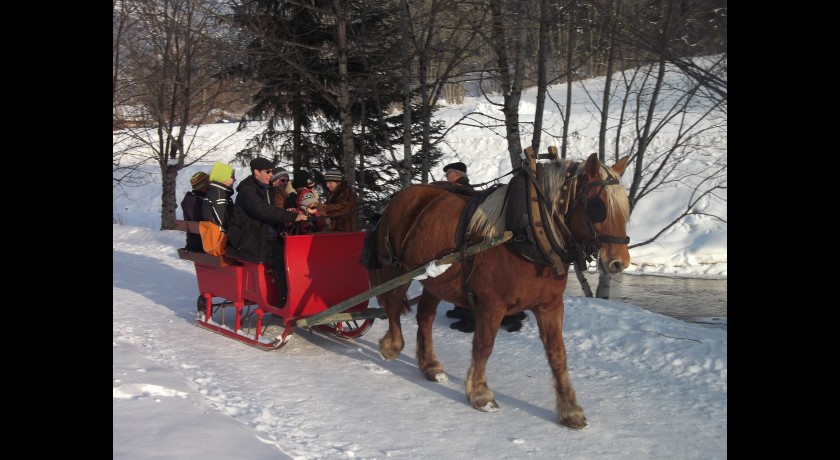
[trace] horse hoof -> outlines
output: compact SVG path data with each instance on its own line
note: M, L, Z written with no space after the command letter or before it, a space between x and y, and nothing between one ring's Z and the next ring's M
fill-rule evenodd
M563 419L559 421L560 424L568 428L575 430L580 430L590 427L586 417L568 417L570 418Z
M380 354L384 359L389 361L397 358L402 350L402 346L394 346L394 341L392 340L386 335L386 336L379 340L379 350Z
M441 383L448 382L448 378L444 372L439 368L430 368L423 371L422 372L426 380Z
M380 350L380 354L385 360L390 361L395 359L398 357L399 353L394 353L393 351L387 350Z
M430 381L439 382L448 382L448 378L444 372L444 368L439 362L435 360L430 364L421 366L421 371L425 378Z
M380 354L385 360L390 361L395 359L400 355L400 350L394 349L393 348L380 346L379 350Z
M484 412L496 412L500 410L498 403L494 399L488 400L483 399L482 397L477 400L472 402L472 406L477 410Z
M444 373L437 373L435 374L426 376L427 379L438 383L445 383L449 382L447 375Z

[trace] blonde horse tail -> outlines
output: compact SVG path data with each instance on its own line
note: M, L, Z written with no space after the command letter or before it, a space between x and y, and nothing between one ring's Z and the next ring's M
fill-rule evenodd
M371 289L388 281L394 277L385 272L387 270L391 271L390 267L382 267L384 268L369 269L369 277ZM405 315L411 311L411 307L406 292L399 303L399 311L400 315ZM381 307L388 307L387 303L388 299L392 300L394 299L392 291L388 291L378 295L376 297Z

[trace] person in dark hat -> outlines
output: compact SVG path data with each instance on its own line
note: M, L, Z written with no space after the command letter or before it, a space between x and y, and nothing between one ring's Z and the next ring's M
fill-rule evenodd
M286 302L288 288L285 273L284 246L285 241L280 235L286 223L309 220L305 213L295 213L275 206L275 194L269 182L273 175L273 163L262 157L251 160L250 166L252 174L241 182L236 189L237 193L232 214L228 223L228 238L227 255L233 257L255 263L265 263L271 266L280 294L280 302L278 306L282 308Z
M191 176L190 181L192 189L186 193L180 204L183 214L184 221L193 221L198 222L204 219L202 211L203 204L206 199L206 194L209 184L209 175L203 171L199 171ZM186 232L186 242L185 249L189 251L204 252L200 234Z
M452 318L457 318L458 320L450 325L451 328L459 330L463 332L473 332L475 325L474 311L461 306L455 305L452 310L446 312L446 316ZM467 166L462 162L454 162L443 167L448 182L468 187L470 190L474 190L467 175ZM517 314L504 317L501 323L503 326L507 326L507 330L511 332L519 330L522 326L522 320L528 316L523 312Z
M446 313L447 317L460 319L450 325L451 328L459 330L463 332L473 332L475 323L473 311L455 304L454 308ZM472 186L467 175L467 166L462 162L456 162L445 165L443 169L446 181L453 184L461 185L473 190Z
M316 203L310 205L310 209L317 210L318 214L329 219L329 227L331 231L342 232L347 232L358 231L356 214L357 212L357 199L356 195L344 178L344 174L338 168L328 168L324 175L324 184L328 191L325 204Z
M469 181L467 174L467 166L462 162L456 162L446 165L443 169L446 180L452 183L466 186L472 190L473 188Z

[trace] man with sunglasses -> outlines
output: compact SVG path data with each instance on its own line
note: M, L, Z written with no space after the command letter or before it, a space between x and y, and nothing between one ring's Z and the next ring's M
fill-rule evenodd
M229 221L227 255L254 263L265 263L271 265L280 293L280 308L285 305L287 293L283 240L279 235L285 228L285 224L309 220L305 213L297 213L288 211L275 205L275 190L268 184L273 175L274 164L265 158L259 157L250 162L251 175L242 181L236 188L237 193L232 214Z

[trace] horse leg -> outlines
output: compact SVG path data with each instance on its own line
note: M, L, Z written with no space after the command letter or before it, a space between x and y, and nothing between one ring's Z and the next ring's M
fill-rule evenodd
M565 347L562 334L562 321L563 307L561 303L559 308L546 310L533 309L539 329L540 337L544 345L549 364L555 380L556 406L558 423L573 429L581 429L588 426L583 408L577 403L575 392L570 381L567 366L567 360Z
M404 341L401 328L401 315L409 310L409 306L405 294L407 287L402 287L393 290L379 296L377 298L381 306L385 308L388 320L389 327L385 334L379 341L379 351L383 358L387 360L391 360L396 359L404 348Z
M489 389L486 379L486 365L494 346L495 339L506 310L504 305L496 306L478 304L475 310L475 327L472 348L472 362L465 380L465 392L468 400L475 409L486 412L495 412L499 410L499 404L495 401L493 392Z
M437 308L441 300L424 289L420 297L417 309L417 322L418 326L417 335L417 344L416 357L419 369L426 379L431 381L444 382L448 381L442 364L437 360L434 348L432 336L432 330Z

